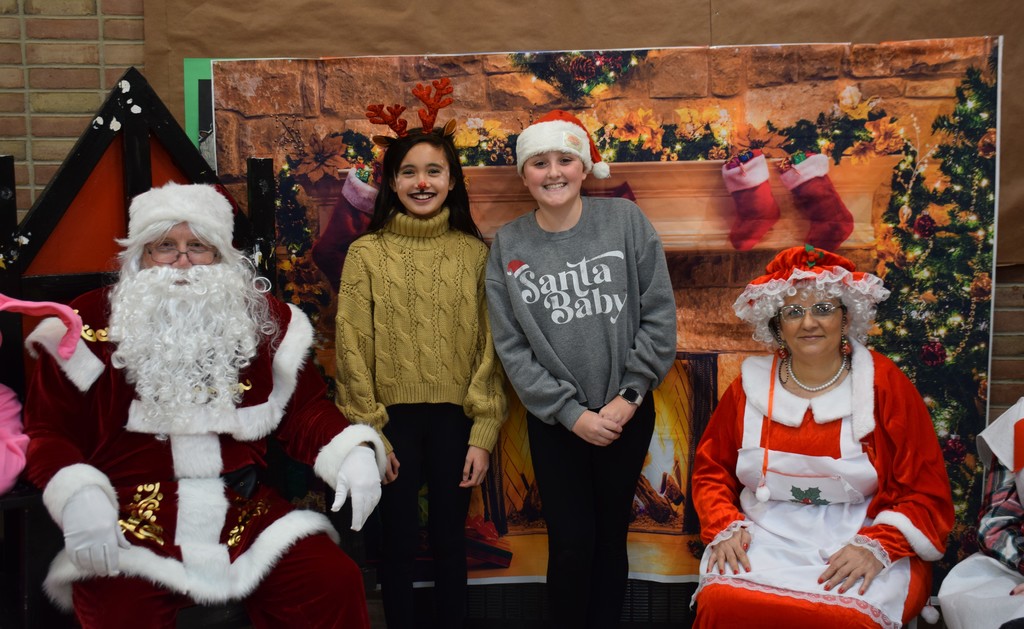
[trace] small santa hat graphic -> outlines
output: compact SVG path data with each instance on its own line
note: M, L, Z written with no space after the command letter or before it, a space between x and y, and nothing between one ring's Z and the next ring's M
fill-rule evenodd
M520 260L511 260L507 266L507 274L517 279L519 275L529 268L528 264Z

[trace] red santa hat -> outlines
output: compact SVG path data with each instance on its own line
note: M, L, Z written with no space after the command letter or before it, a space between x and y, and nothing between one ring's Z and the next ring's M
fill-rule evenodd
M807 244L782 250L766 267L766 273L752 280L732 305L737 316L754 327L754 339L769 344L775 342L767 321L775 316L785 297L792 294L794 284L809 285L813 288L824 289L838 285L842 292L844 304L851 306L849 336L861 340L865 336L876 305L888 298L890 292L879 277L869 273L856 271L853 262L842 256Z
M584 172L593 174L594 178L603 179L610 177L609 165L603 161L591 136L580 120L570 113L563 110L554 110L538 119L521 132L516 142L517 158L517 170L521 176L524 164L530 157L550 151L557 151L575 155L580 158L584 165Z
M831 281L841 281L849 275L852 281L861 281L870 274L856 271L855 265L848 259L840 255L808 245L787 248L776 255L766 267L765 274L754 279L748 284L746 292L756 292L758 286L780 281L790 283L797 279L811 277Z
M161 187L154 188L133 198L129 210L128 239L133 239L154 224L162 222L185 223L208 239L210 244L223 252L231 248L234 224L233 205L215 186L206 184L193 184L183 185L170 182Z

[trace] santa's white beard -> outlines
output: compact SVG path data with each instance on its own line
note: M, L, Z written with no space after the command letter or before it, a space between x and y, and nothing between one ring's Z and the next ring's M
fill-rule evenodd
M182 269L154 267L134 273L124 272L111 294L110 341L117 345L112 357L114 366L125 370L127 380L135 386L145 421L173 434L174 426L184 424L198 407L215 411L232 407L241 397L238 375L257 353L261 325L250 311L251 304L264 301L253 289L250 275L241 267L227 264L211 264Z

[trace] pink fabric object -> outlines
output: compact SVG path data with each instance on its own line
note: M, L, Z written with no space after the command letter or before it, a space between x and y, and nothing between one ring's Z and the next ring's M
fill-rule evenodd
M44 316L51 315L59 317L67 327L67 331L59 344L58 349L60 356L66 360L73 353L82 329L82 321L78 314L66 305L53 302L36 302L19 300L0 294L0 311L10 311L37 316Z
M22 432L21 412L21 405L15 392L8 387L0 384L0 494L6 493L13 487L26 462L26 453L29 441L29 437Z
M0 495L11 489L25 466L29 437L23 433L21 414L22 408L15 391L0 383ZM69 306L52 302L35 302L19 300L0 294L0 311L10 311L37 316L53 315L59 317L67 327L67 331L62 338L58 346L58 352L62 358L67 359L73 354L82 330L82 319Z

